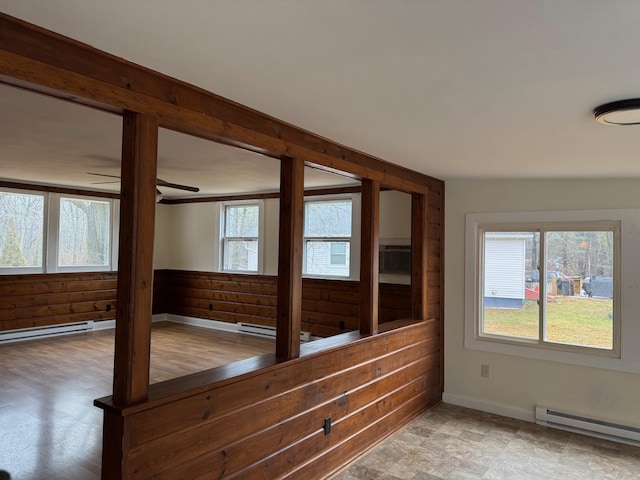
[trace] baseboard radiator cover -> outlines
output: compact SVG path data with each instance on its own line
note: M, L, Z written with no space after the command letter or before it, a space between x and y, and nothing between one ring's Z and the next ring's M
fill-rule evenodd
M80 322L56 325L29 328L14 330L9 330L0 332L0 344L27 340L52 336L57 336L93 330L93 321Z
M536 406L535 413L536 423L540 425L546 426L563 430L636 446L640 446L640 428L613 423L560 411L541 406Z
M239 334L240 333L255 335L270 338L276 338L276 328L274 327L254 324L239 322L237 324ZM310 341L310 332L300 331L300 341L305 342Z

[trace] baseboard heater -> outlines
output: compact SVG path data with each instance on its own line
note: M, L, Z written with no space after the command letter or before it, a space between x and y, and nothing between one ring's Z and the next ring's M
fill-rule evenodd
M81 332L91 330L93 329L93 321L88 321L84 322L80 322L65 324L29 328L16 330L12 330L0 332L0 344L50 336L62 335Z
M274 327L254 324L239 322L237 324L238 332L248 334L271 338L276 338L276 328ZM302 331L300 334L300 341L304 342L308 342L310 339L310 333Z
M536 406L535 415L536 423L541 425L605 439L636 446L640 446L640 428L617 424L609 422L567 413L539 406Z

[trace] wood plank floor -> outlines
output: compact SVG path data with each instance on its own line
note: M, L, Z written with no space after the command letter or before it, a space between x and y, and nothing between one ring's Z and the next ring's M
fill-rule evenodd
M102 423L102 411L93 406L93 399L111 394L113 362L114 329L0 345L0 469L10 472L13 480L99 480L100 466ZM150 381L154 383L273 351L275 347L274 340L165 322L153 324Z

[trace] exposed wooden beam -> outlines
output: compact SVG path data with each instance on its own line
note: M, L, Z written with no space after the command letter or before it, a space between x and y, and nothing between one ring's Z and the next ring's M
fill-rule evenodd
M0 187L5 188L12 188L16 189L43 192L57 193L65 195L80 195L104 198L118 199L120 195L115 192L100 192L77 188L63 187L48 185L33 184L15 181L0 181Z
M158 127L157 120L150 116L126 111L123 120L122 186L120 216L119 254L116 320L114 384L113 398L115 403L128 404L143 400L147 397L149 379L150 341L153 288L153 265Z
M379 303L379 235L380 191L380 182L364 179L362 183L361 208L361 250L360 273L360 334L373 334L378 333Z
M428 200L428 196L420 193L412 193L411 226L411 293L412 319L426 320L428 315L428 215L429 209Z
M29 83L66 93L70 99L81 102L83 98L93 105L104 104L119 109L148 113L161 119L161 126L264 153L271 156L302 158L310 165L330 171L339 171L355 178L370 178L390 187L409 192L424 191L429 187L440 188L440 182L430 177L338 144L277 119L203 90L126 61L71 39L53 33L4 14L0 14L0 75L5 75L4 81L26 88Z
M172 204L203 203L230 201L267 199L275 199L280 198L280 192L265 192L263 193L234 194L217 196L171 199L173 198L164 199L159 203L174 205ZM308 189L304 191L305 197L310 196L333 195L352 193L359 193L362 188L358 185L354 186L336 187L331 187L316 189Z
M276 324L277 329L276 350L276 357L284 359L298 358L300 351L300 339L302 304L302 269L304 185L304 163L301 159L285 158L281 162L281 185L280 202L278 276L278 282Z

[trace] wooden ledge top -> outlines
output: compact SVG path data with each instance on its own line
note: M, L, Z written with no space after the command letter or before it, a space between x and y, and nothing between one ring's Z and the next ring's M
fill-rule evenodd
M127 405L118 405L114 404L112 395L94 400L94 406L119 416L127 416L208 391L254 376L267 370L274 370L295 362L303 361L312 355L320 355L330 350L343 348L355 342L368 341L376 337L381 337L400 330L415 328L419 325L433 323L433 318L425 321L409 319L403 319L380 324L380 333L373 335L362 335L357 331L349 332L302 344L300 357L289 361L279 359L272 353L246 359L181 377L150 385L147 400Z

